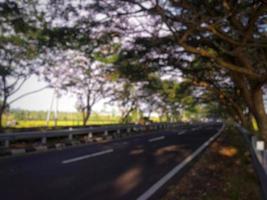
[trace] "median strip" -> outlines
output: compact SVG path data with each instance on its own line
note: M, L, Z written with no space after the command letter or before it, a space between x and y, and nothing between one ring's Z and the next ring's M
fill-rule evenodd
M163 136L154 138L148 140L149 142L153 142L165 139L165 136Z
M62 164L66 164L79 161L82 160L94 157L106 154L111 153L115 150L113 149L109 149L107 150L106 150L98 152L91 154L89 154L85 155L70 159L62 161Z

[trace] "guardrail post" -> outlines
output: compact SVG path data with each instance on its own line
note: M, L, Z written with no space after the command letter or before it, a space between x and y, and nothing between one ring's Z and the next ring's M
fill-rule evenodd
M108 136L108 132L107 129L104 133L104 136Z
M69 140L73 140L73 135L71 134L69 134L68 137Z
M252 136L251 141L253 149L254 150L256 150L256 146L257 138L254 134L254 136Z
M7 148L9 148L10 144L10 141L9 140L5 140L4 146Z
M46 137L42 137L41 142L42 144L46 144L47 142L47 138Z
M264 141L256 141L256 154L258 158L258 160L261 161L259 162L263 164L263 157L264 145Z
M252 163L254 166L254 167L259 179L261 188L262 190L262 198L260 199L267 199L267 190L266 192L267 184L267 150L265 149L264 148L264 143L261 142L263 141L258 141L257 143L257 138L248 131L240 126L238 126L238 127L240 131L243 135L249 147L250 152L252 156ZM258 154L262 154L260 156L261 160L257 158L259 158ZM248 139L251 138L251 140Z
M90 140L93 136L92 132L89 132L88 135L88 140Z

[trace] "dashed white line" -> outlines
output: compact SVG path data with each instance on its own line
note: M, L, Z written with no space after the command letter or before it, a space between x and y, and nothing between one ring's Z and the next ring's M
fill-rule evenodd
M177 135L182 135L186 133L185 129L184 131L178 132Z
M224 124L221 129L213 136L207 141L203 144L192 154L182 161L183 162L179 164L170 171L157 182L148 189L147 191L137 198L137 200L146 200L148 199L159 189L168 181L173 177L183 168L196 157L214 140L218 137L224 128Z
M153 138L148 140L149 142L153 142L165 139L165 136L161 136L159 137Z
M111 153L115 150L113 149L109 149L107 150L106 150L90 154L85 155L70 159L62 161L62 164L66 164L79 161L82 160L94 157L106 154Z

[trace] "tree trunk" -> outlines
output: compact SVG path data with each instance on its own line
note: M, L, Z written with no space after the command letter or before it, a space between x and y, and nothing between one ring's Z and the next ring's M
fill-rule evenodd
M3 116L7 107L7 98L5 95L4 98L0 106L0 131L3 127Z
M86 125L88 119L89 118L85 116L84 118L83 116L83 126L87 126Z
M89 114L86 113L85 117L83 119L83 126L86 126L87 122L89 118Z
M246 104L249 109L249 112L254 116L260 132L265 141L267 141L267 116L265 110L264 102L263 97L263 92L261 88L262 87L252 87L256 84L250 82L240 75L238 77L236 74L232 74L232 77L234 81L238 87L241 91L243 97Z
M263 93L262 89L256 89L252 91L252 98L254 105L254 115L257 122L258 127L260 132L261 132L262 136L266 142L267 140L267 115L265 109L263 97Z
M85 120L86 114L84 109L81 110L82 116L82 123L84 127L86 123Z
M87 126L86 125L90 117L91 113L91 109L87 109L87 110L83 112L83 126Z
M246 127L246 128L252 131L255 131L255 129L253 125L254 116L250 113L250 112L246 114L245 117L246 123L245 121Z
M234 103L236 102L231 102L229 106L230 107L232 107L232 113L234 113L234 118L235 118L243 125L247 124L246 123L246 120L241 108L236 104Z
M252 118L253 120L253 115L251 113L245 114L243 113L241 109L236 107L235 109L236 115L239 120L244 127L252 131L254 130L253 127Z
M4 112L0 111L0 130L2 130L3 126L3 113Z

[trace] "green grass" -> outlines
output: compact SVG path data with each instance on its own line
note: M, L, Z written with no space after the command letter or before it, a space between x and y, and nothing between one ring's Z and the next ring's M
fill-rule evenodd
M19 120L21 121L17 121L17 126L16 124L15 128L21 128L38 127L42 127L47 126L47 124L45 120ZM104 116L105 117L100 117L93 119L89 120L87 123L87 125L99 125L112 124L116 124L120 123L120 118L118 117L108 119ZM82 125L82 121L80 120L75 120L71 121L65 120L58 120L57 122L57 126L80 126ZM50 120L48 126L49 127L54 127L55 124L53 120ZM155 118L153 121L157 122L158 120Z
M14 110L16 111L11 111L8 115L4 115L3 121L4 127L24 128L35 127L47 127L46 118L47 113L43 111L18 111ZM58 116L57 126L80 126L83 124L82 121L82 117L80 113L76 112L69 113L67 112L60 112L59 111ZM115 124L120 123L121 117L117 115L106 115L97 113L93 113L88 121L87 125L94 125ZM50 119L51 119L48 124L48 127L54 127L55 125L53 118L54 118L54 113L51 113L51 115ZM156 117L152 117L153 121L157 122L160 120ZM8 127L7 125L7 121L11 122L11 123ZM12 124L15 120L16 124L16 125Z
M39 117L35 114L39 112L31 112L29 116L22 119L20 119L16 118L16 115L12 114L8 116L4 115L3 122L4 126L7 127L7 121L12 122L12 121L16 121L16 125L10 125L11 127L20 128L38 127L42 127L47 126L47 124L46 119L45 121L46 116ZM79 113L59 113L59 117L57 122L57 126L81 126L82 124L82 119ZM87 125L93 125L112 124L119 123L120 121L120 116L103 115L95 113L93 113L89 120L88 119ZM51 119L48 124L49 127L53 127L55 124L52 116L51 115Z
M46 121L38 120L20 120L22 121L18 121L18 124L14 127L19 128L37 127L40 127L47 126L47 125ZM98 121L88 121L87 125L97 125L108 124L112 124L119 123L119 121L115 120L100 120ZM77 126L82 125L82 121L57 121L57 126ZM55 125L54 121L49 121L48 127L52 127Z

